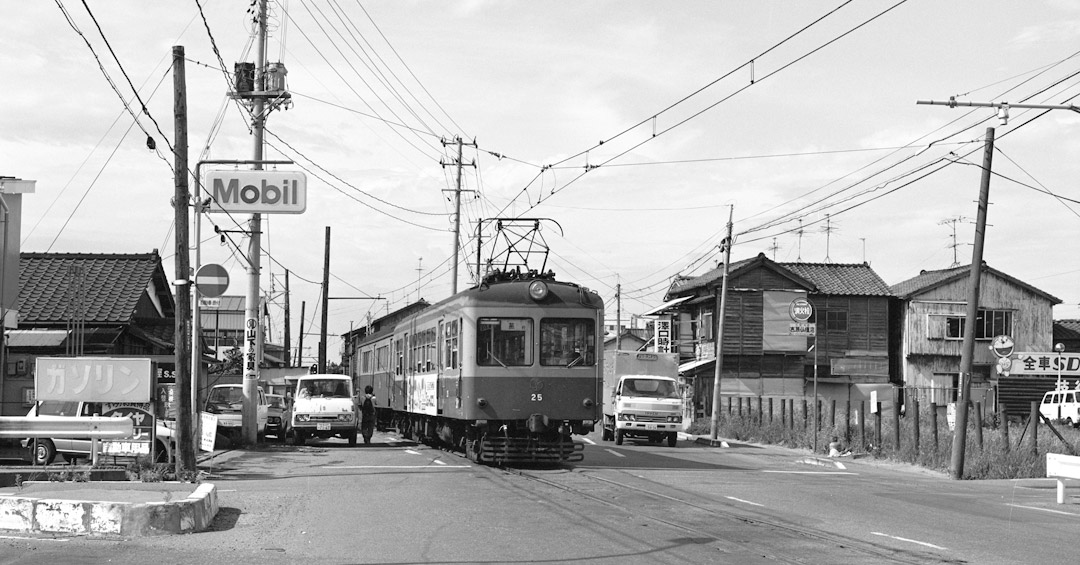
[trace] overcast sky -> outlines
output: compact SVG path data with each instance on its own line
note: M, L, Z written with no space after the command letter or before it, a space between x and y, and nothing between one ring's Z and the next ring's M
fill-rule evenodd
M619 284L623 320L659 305L673 276L700 274L715 266L729 211L734 212L734 261L763 253L782 262L869 263L888 284L971 260L985 134L992 127L997 138L984 259L989 265L1061 299L1054 318L1080 318L1080 113L1013 109L1005 126L991 109L916 105L922 99L1070 105L1080 93L1080 4L1068 1L775 2L581 2L292 0L274 3L267 60L284 62L293 104L268 115L265 158L294 160L308 176L308 207L303 215L264 215L263 288L273 302L271 341L281 342L284 269L290 269L294 341L303 301L306 333L319 331L325 226L331 227L330 297L381 297L387 300L331 300L328 329L333 336L422 297L432 303L450 295L454 169L455 150L440 143L461 136L465 141L463 184L461 289L471 285L477 220L499 217L545 218L542 235L552 251L546 267L603 295L613 322ZM190 167L201 159L252 159L254 152L247 111L225 95L229 86L212 46L216 45L228 72L236 61L254 61L252 14L241 1L111 1L17 3L18 16L0 19L0 69L5 99L0 115L0 174L37 181L37 193L24 197L23 251L162 253L170 279L174 276L172 46L185 46ZM211 225L234 232L244 228L220 213L203 220L202 260L230 269L230 294L244 295L243 235L222 246ZM305 337L305 361L315 359L317 337ZM339 359L341 340L330 339L329 358Z

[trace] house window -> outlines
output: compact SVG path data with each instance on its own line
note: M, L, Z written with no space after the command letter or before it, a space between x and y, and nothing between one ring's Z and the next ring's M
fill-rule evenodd
M701 341L711 341L713 338L713 329L715 326L713 312L709 311L701 313L699 325L698 338Z
M847 317L847 311L842 311L829 310L825 311L826 329L828 331L846 332L848 328Z
M990 340L999 335L1012 335L1012 312L1003 310L978 310L976 318L974 339ZM948 316L945 320L945 339L963 339L966 322L966 315L964 316Z

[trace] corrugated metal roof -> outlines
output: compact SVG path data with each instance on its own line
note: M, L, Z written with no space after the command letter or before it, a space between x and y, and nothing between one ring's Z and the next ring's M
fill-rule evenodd
M63 344L69 333L67 330L9 330L6 335L6 346L15 348L22 347L57 347Z

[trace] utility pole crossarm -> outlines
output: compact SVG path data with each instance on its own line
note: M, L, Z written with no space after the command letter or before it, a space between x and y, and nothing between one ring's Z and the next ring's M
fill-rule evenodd
M958 101L953 97L946 101L934 100L917 100L917 105L941 105L953 108L960 106L969 107L987 107L1000 108L1005 107L1009 108L1030 109L1061 110L1060 109L1069 110L1080 113L1080 107L1073 105L1037 104L1014 103L1002 102L984 102Z

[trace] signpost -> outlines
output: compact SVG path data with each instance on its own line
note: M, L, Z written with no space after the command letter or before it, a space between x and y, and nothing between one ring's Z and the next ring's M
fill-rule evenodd
M207 264L200 267L196 273L195 282L197 288L202 296L212 298L219 297L227 290L229 283L229 276L225 268L217 264Z
M805 298L797 298L790 303L789 314L794 323L790 325L792 334L802 334L814 337L814 342L810 348L814 353L814 423L814 452L817 453L818 445L819 410L818 389L817 391L818 378L816 336L816 324L808 322L814 313L813 305Z

